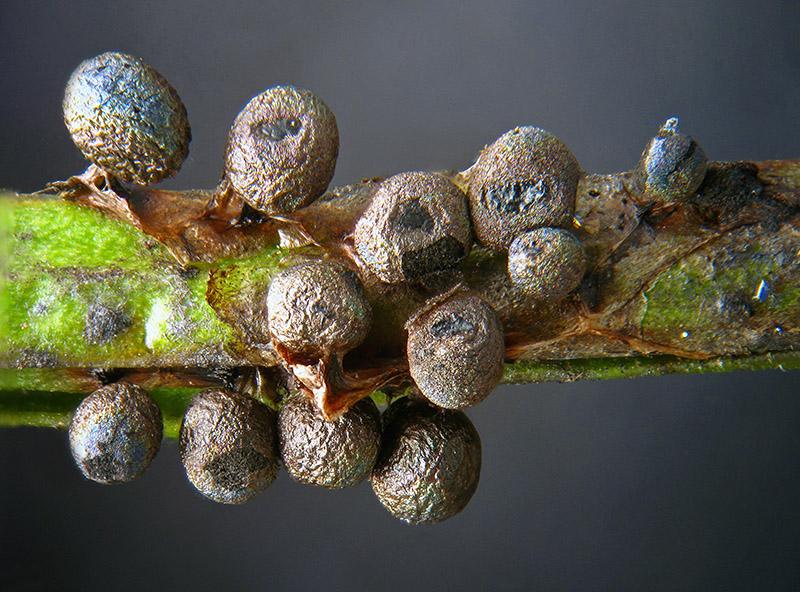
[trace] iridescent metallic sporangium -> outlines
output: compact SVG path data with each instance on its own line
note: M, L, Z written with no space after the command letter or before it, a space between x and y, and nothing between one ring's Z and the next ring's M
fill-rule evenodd
M192 400L185 414L180 431L179 441L181 458L189 480L200 493L213 501L230 504L244 503L263 491L276 479L279 468L278 464L275 420L275 413L263 403L245 395L221 389L212 388L200 392Z
M576 194L581 171L578 162L564 143L546 130L530 126L524 126L510 130L482 151L471 171L468 194L474 232L478 241L492 249L505 251L518 234L541 226L570 227L575 210Z
M423 402L404 398L392 404L384 415L385 429L382 448L371 478L373 489L379 500L392 515L410 524L432 524L446 520L462 511L476 491L480 476L482 457L481 441L476 429L464 412L438 409Z
M683 200L695 193L703 181L708 167L707 158L702 148L689 136L678 130L678 118L673 117L667 120L645 149L634 172L639 190L649 199L666 202Z
M429 401L444 408L457 409L474 405L485 399L497 385L502 378L505 349L502 324L497 314L490 305L474 293L465 291L456 294L420 314L409 322L407 349L410 374L420 391Z
M76 145L89 160L121 180L141 185L153 184L177 173L187 155L191 134L185 108L178 94L162 75L139 58L115 52L109 52L82 62L71 76L67 84L63 105L65 123Z
M338 129L334 115L325 103L311 91L287 85L270 88L252 99L238 115L231 129L225 155L225 176L236 194L256 210L269 214L285 214L307 206L324 193L333 176L339 147Z
M559 301L579 285L585 273L587 264L586 254L581 242L569 231L557 228L540 228L521 234L509 246L508 269L509 275L516 288L534 300L549 301Z
M372 323L372 309L364 294L363 288L354 272L339 264L324 260L316 262L302 263L282 271L273 278L267 296L268 322L273 339L293 353L316 358L323 358L335 353L343 354L359 345L367 335Z
M77 465L86 478L101 483L117 483L129 481L143 473L159 449L161 443L163 429L161 412L153 399L142 388L131 384L117 383L100 388L84 399L75 412L69 425L69 438L71 451Z
M314 402L303 393L296 393L284 403L278 415L278 428L281 459L292 478L301 483L335 489L339 489L356 485L368 477L373 469L381 441L380 414L376 405L369 397L363 399L334 421L327 421Z
M428 274L456 267L469 252L473 242L465 194L447 178L433 173L408 172L396 175L382 182L377 189L369 206L357 223L354 232L354 245L363 264L383 282L394 283L410 280L418 280Z

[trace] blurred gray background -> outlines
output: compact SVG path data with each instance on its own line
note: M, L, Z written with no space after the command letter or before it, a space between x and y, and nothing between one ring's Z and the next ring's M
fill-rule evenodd
M579 384L503 387L469 414L483 438L484 462L480 487L466 511L442 525L412 528L395 520L376 502L368 483L344 492L321 491L293 483L285 471L267 492L241 508L205 502L186 482L175 443L167 441L148 472L139 481L116 488L84 482L72 462L63 432L29 429L0 430L0 590L268 589L273 590L796 590L800 585L800 372L766 372L723 376L673 377ZM482 146L517 124L535 124L563 138L587 172L630 169L658 125L674 114L714 160L800 157L800 7L797 2L417 2L328 3L180 2L29 2L4 0L0 5L0 131L0 185L27 192L84 170L85 164L63 127L60 107L64 83L81 60L111 49L140 55L167 77L186 103L194 137L189 160L167 187L212 187L220 177L225 139L232 120L249 98L273 84L290 83L315 90L336 113L342 140L335 184L404 171L467 167Z

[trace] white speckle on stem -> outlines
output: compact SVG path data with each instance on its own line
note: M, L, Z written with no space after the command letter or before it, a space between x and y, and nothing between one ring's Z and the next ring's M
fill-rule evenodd
M167 327L167 320L170 315L170 311L166 302L162 299L157 299L152 308L145 326L145 344L151 351L155 349L155 345L163 336Z

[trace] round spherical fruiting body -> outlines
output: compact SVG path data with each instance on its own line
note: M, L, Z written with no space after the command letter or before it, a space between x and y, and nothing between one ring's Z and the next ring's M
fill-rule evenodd
M115 383L99 388L83 400L74 413L69 426L69 439L72 456L85 477L98 483L110 484L130 481L144 472L160 448L163 431L162 416L157 404L140 386L123 383Z
M327 105L311 91L291 86L275 86L254 97L237 116L230 131L225 156L225 176L236 194L254 209L267 214L289 213L308 205L324 193L333 176L338 153L339 137L335 117Z
M575 210L577 188L581 173L578 162L563 142L547 131L527 125L510 130L482 151L470 173L468 195L474 233L481 244L496 250L505 250L518 234L542 226L566 227L571 223Z
M208 389L196 394L188 407L181 426L179 440L181 457L189 481L206 497L217 502L231 504L244 503L263 491L276 479L279 467L277 454L276 415L268 406L248 396L221 389Z
M556 301L560 300L579 285L585 274L587 265L586 253L581 242L570 232L564 229L547 227L537 229L521 234L511 243L508 253L508 273L515 287L532 299L543 301Z
M380 414L374 402L369 398L362 399L335 421L327 421L312 400L304 394L295 394L287 400L280 410L278 416L278 429L281 460L292 478L301 483L335 489L340 489L356 485L369 477L374 466L380 446L381 432Z
M466 196L452 181L438 174L418 172L406 172L388 178L378 186L368 207L355 226L354 242L357 253L367 268L385 283L397 283L409 280L417 280L431 273L453 268L468 254L473 242Z
M354 272L343 265L326 260L302 263L285 269L273 278L267 294L268 324L273 339L293 354L309 358L322 358L334 353L346 353L361 343L368 333L372 319L372 309L364 294L362 285Z
M679 131L677 118L670 118L661 128L645 149L634 172L637 187L647 199L665 202L679 201L687 198L694 194L701 184L707 171L708 161L703 149L689 136Z
M429 401L443 408L458 409L474 405L485 399L501 380L505 352L503 328L499 317L489 304L472 292L459 292L419 314L408 323L407 354L410 374L420 391Z
M382 504L396 517L410 524L434 524L450 518L464 509L477 489L481 467L481 441L476 429L464 412L434 408L422 401L402 399L393 404L384 415L384 432L381 451L371 478L372 487Z
M63 104L64 120L74 142L86 158L119 179L139 185L147 185L156 183L177 173L188 154L191 133L185 108L178 94L162 75L139 58L117 52L108 52L82 62L71 76L67 84Z

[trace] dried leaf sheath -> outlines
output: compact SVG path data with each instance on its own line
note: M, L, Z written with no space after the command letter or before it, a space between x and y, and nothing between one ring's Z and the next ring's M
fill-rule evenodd
M127 201L147 235L130 224L58 197L2 195L0 214L7 271L0 286L0 310L6 318L0 327L3 423L36 422L23 414L26 395L14 394L19 387L38 392L89 392L107 378L97 368L148 386L164 409L168 435L170 410L179 414L184 395L169 395L168 388L188 389L227 382L257 384L263 374L250 368L275 366L277 360L259 307L273 274L297 259L349 253L347 236L365 205L370 183L334 190L295 217L319 245L280 250L274 226L264 223L231 230L207 220L194 221L185 211L202 208L210 196L203 192L171 193L140 189ZM461 281L476 289L498 310L506 326L506 382L517 382L753 368L800 366L800 356L792 352L800 340L800 160L750 164L711 163L704 185L687 204L645 205L634 189L629 174L587 176L579 187L576 230L587 250L590 271L577 291L560 305L533 305L514 290L506 278L504 256L476 248L454 277L437 278L445 284ZM403 320L440 286L392 287L365 281L377 320L364 345L345 357L345 369L354 377L380 371L406 372L395 361L402 357ZM53 415L42 424L58 423L61 410L44 394ZM169 224L174 212L183 212L180 224Z

